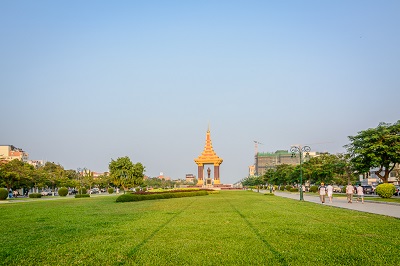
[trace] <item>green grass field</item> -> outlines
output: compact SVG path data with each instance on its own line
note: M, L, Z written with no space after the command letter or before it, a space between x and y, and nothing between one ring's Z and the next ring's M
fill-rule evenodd
M80 199L71 198L59 200L32 200L19 203L0 204L1 222L0 226L1 234L0 264L5 265L400 265L400 219L324 206L307 202L303 202L246 191L223 191L218 194L196 197L121 203L115 203L116 196L102 196Z

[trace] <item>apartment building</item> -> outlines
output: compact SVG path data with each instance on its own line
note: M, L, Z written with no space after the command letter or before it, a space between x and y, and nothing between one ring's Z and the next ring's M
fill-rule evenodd
M0 145L0 160L10 161L16 159L26 162L27 162L29 158L29 154L21 149L16 147L12 145Z

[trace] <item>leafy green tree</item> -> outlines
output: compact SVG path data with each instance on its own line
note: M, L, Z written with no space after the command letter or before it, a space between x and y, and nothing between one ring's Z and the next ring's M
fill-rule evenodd
M292 183L292 179L291 175L295 167L296 166L286 164L276 165L275 181L276 179L275 184L281 184L285 185L291 183Z
M33 166L26 163L17 159L15 159L9 162L2 162L1 166L0 177L0 185L7 187L7 189L23 187L31 182L31 177L34 169Z
M91 189L94 183L93 172L88 169L85 168L83 171L83 180L84 184L88 186L89 188L90 189Z
M256 184L256 176L250 176L246 178L242 181L242 185L245 187L249 187L257 185Z
M378 167L379 169L376 174L384 183L388 182L390 172L394 169L395 165L400 163L400 120L393 124L387 123L381 123L375 128L371 128L361 131L355 136L349 136L350 143L345 146L351 157L351 161L356 169L361 173L368 172L371 167Z
M145 167L140 163L133 164L128 156L124 156L126 157L121 157L116 160L112 159L109 165L109 170L111 179L113 183L117 186L123 186L124 192L131 187L140 186L143 182Z
M345 185L354 182L358 179L358 176L355 169L353 164L351 163L351 159L350 155L346 153L347 154L338 154L338 162L336 166L336 172L337 174L334 179L334 182L339 185Z
M55 187L61 186L60 185L65 181L65 177L64 168L59 164L58 164L51 162L46 162L44 166L43 167L43 172L46 179L46 185L51 188L54 193Z
M266 170L263 175L263 183L265 184L269 183L267 184L274 184L274 176L276 171L274 169L270 168Z
M63 186L73 188L75 188L79 186L80 178L80 176L78 172L72 169L68 169L70 170L65 170L65 175L66 179L65 182Z
M100 188L108 188L110 185L111 181L109 175L105 174L98 176L94 181L94 185L99 187Z
M31 173L30 183L29 187L33 187L36 192L38 192L38 188L44 187L46 182L46 178L44 172L42 168L35 168Z

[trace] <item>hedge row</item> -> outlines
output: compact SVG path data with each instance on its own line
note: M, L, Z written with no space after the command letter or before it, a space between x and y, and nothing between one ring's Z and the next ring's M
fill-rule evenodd
M41 198L42 197L41 193L30 193L29 196L29 198Z
M163 193L149 194L124 194L120 196L116 199L116 202L130 202L136 201L151 200L158 199L179 198L184 197L201 196L208 195L207 191L201 190L203 191L182 192Z
M147 194L159 194L183 192L188 193L186 192L203 191L207 191L211 192L216 190L208 189L191 188L189 189L176 189L172 190L158 191L143 191L129 192L132 194L142 194L140 195Z
M81 198L90 197L90 195L88 194L77 194L76 193L75 198Z

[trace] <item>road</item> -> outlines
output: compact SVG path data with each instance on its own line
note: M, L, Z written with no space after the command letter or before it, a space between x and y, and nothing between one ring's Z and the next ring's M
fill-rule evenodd
M334 196L331 204L327 196L324 205L342 208L371 213L389 216L393 217L400 218L400 204L396 203L388 203L372 201L365 198L364 205L360 202L356 202L354 198L353 203L348 203L346 197L336 197ZM275 191L275 195L277 196L299 200L299 193L288 193L279 191ZM310 195L305 192L304 197L304 201L312 202L317 204L321 204L320 199L317 195ZM270 191L259 191L263 193Z

